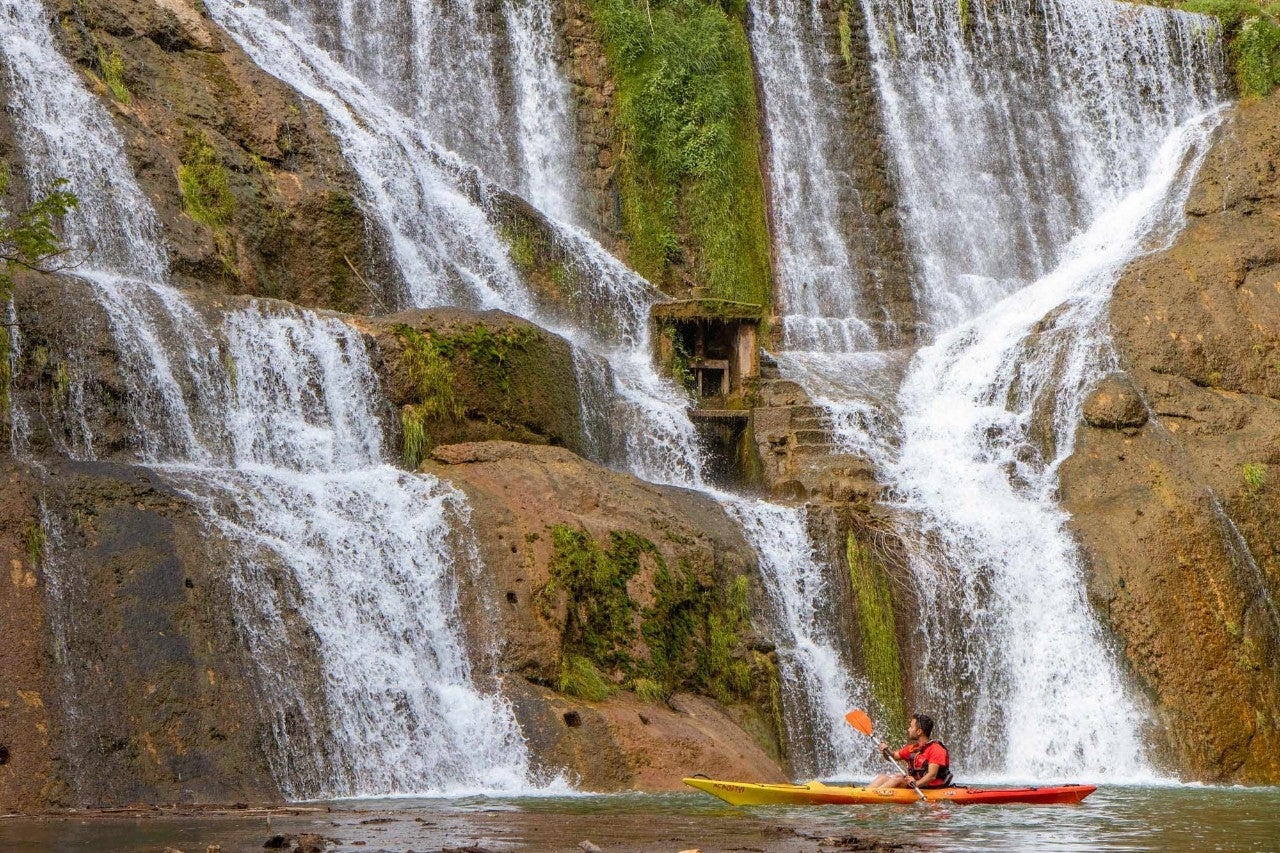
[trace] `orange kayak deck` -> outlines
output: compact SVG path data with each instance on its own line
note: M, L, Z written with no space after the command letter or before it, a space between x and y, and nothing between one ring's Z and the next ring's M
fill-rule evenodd
M758 805L824 805L909 804L920 800L915 790L896 788L873 789L849 786L829 786L817 780L798 785L743 783L694 777L682 779L684 783L737 806ZM927 800L962 804L1078 804L1097 789L1095 785L1069 785L1014 788L974 788L958 787L923 789Z

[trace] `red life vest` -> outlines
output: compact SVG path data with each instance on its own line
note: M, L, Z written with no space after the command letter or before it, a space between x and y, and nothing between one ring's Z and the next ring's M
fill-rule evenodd
M949 787L952 783L953 779L949 766L949 750L945 744L939 740L931 740L921 746L914 748L906 759L909 767L908 774L914 779L921 779L928 771L928 762L923 755L924 750L931 745L936 744L942 748L945 758L944 762L934 762L940 765L935 779L930 782L926 787Z

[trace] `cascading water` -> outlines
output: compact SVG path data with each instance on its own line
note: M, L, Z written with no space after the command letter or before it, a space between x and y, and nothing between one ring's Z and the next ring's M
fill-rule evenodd
M782 365L831 411L843 449L870 457L897 503L922 601L925 659L914 663L921 700L934 707L964 769L1028 776L1142 772L1138 727L1141 717L1084 596L1080 558L1054 499L1057 465L1069 454L1084 390L1109 359L1105 310L1111 287L1129 259L1156 246L1174 230L1193 170L1207 143L1222 83L1216 24L1206 18L1097 0L1038 0L1034 3L955 4L938 0L863 0L884 124L895 167L905 234L917 263L916 309L936 340L910 361L897 391L892 357L886 353L784 353ZM786 126L770 128L772 139L789 132Z
M683 411L683 399L672 383L658 378L649 364L648 313L659 294L574 226L551 219L547 223L580 287L567 304L543 301L526 287L509 254L506 240L488 218L482 203L495 190L488 175L443 145L448 133L424 118L407 115L377 93L378 83L367 82L323 49L317 35L285 21L310 18L308 3L293 3L277 17L254 5L213 0L207 8L260 65L323 107L347 156L365 186L369 208L388 234L408 288L405 301L414 306L456 305L507 310L557 332L591 354L577 359L581 369L610 369L608 379L597 377L587 384L615 386L608 417L626 422L629 434L645 437L629 448L636 454L624 462L654 480L684 482L698 468L695 433ZM573 174L567 162L552 170L544 160L552 150L568 157L568 146L552 149L545 139L525 139L498 172L514 172L525 158L541 162L544 173ZM565 194L531 197L549 213L562 204ZM378 48L384 53L418 51L412 43L389 41ZM433 60L450 68L456 57L443 53ZM476 98L489 90L478 86ZM546 179L530 186L547 186Z
M464 146L449 152L448 130L437 126L429 115L405 112L404 100L381 96L388 84L375 78L379 72L327 51L354 22L346 19L330 20L324 33L316 28L314 6L301 0L270 5L210 0L209 11L263 67L322 106L366 190L371 208L391 236L414 305L457 304L503 308L558 332L575 344L590 448L598 460L626 468L651 481L707 490L700 453L682 393L653 370L648 328L649 310L659 295L648 283L623 266L572 223L572 151L568 138L568 91L555 69L549 46L547 3L507 6L508 37L516 43L514 77L523 81L515 126L520 130L507 162L491 175L463 164L484 160ZM810 760L816 773L850 767L850 735L840 716L859 696L816 612L821 574L805 537L804 512L713 492L742 524L759 554L785 628L784 675L798 699L793 724L818 732L823 754ZM526 290L512 265L502 235L487 221L482 205L489 180L526 191L528 200L553 219L549 224L581 287L569 306L543 304ZM425 56L423 49L390 38L375 48L384 58L399 51ZM454 57L444 52L434 58L447 70L457 66ZM478 98L497 89L468 87ZM543 91L541 104L529 96ZM533 122L534 107L545 114Z
M786 349L844 351L873 347L877 338L866 321L876 310L864 297L876 291L861 279L876 265L857 247L875 242L850 176L833 161L847 133L838 87L828 76L830 64L825 48L825 24L820 4L811 0L766 0L752 4L750 32L753 56L761 83L769 139L772 216L777 247L776 284Z
M864 0L886 129L895 158L908 237L923 268L916 292L923 318L940 330L953 327L1054 268L1072 237L1142 183L1154 153L1175 128L1217 102L1221 81L1221 61L1216 24L1208 18L1103 0L1039 0L1029 5L1008 0L959 6L939 0Z
M233 603L259 674L261 706L276 738L269 757L282 790L295 797L473 790L524 790L530 786L529 756L510 708L498 695L477 688L457 623L453 568L473 561L462 494L432 477L407 474L384 463L376 380L359 334L339 322L291 309L250 308L229 313L217 334L179 292L162 283L167 273L154 213L133 179L111 120L54 47L44 12L34 0L5 0L0 6L0 51L12 83L15 113L33 188L65 176L81 207L67 222L66 239L89 260L75 272L94 286L125 358L140 456L196 499L215 528L242 547L229 571L240 594ZM321 673L313 696L294 682L307 663L279 634L283 612L298 612L312 633Z

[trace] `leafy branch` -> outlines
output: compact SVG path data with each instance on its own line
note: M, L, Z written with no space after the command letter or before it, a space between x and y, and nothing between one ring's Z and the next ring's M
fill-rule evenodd
M66 189L69 181L60 178L53 181L45 193L21 211L0 210L0 299L7 299L13 288L12 270L14 266L42 272L55 272L68 268L71 264L61 263L59 259L64 258L70 250L63 245L57 229L65 215L80 204L75 194ZM0 163L0 197L4 196L9 189L10 176L7 167Z

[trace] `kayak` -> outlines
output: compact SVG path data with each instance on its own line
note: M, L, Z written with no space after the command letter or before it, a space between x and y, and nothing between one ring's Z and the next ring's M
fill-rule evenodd
M760 784L724 781L695 777L682 779L684 783L717 797L735 806L760 805L856 805L885 803L908 804L920 801L917 793L911 788L886 788L876 789L848 786L829 786L817 780L798 785L786 784ZM1077 804L1096 790L1096 786L1073 784L1058 786L1041 786L1017 788L976 788L956 787L923 789L925 798L932 801L966 804Z

